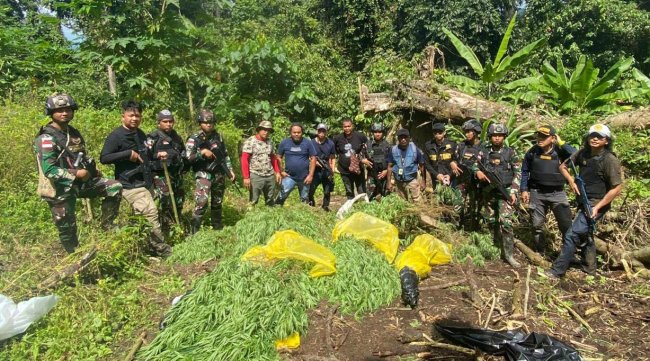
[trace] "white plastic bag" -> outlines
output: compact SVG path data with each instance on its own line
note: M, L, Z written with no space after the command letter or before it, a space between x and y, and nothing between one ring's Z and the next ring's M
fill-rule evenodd
M365 193L360 193L352 199L348 200L341 206L337 212L336 217L337 215L337 219L342 219L346 216L344 215L349 212L356 201L363 198L363 200L364 198L366 203L369 203L369 199L367 194Z
M52 309L58 301L58 296L52 295L32 298L26 301L21 302L16 305L10 298L0 294L0 340L4 340L21 333L25 332L30 325L42 317Z

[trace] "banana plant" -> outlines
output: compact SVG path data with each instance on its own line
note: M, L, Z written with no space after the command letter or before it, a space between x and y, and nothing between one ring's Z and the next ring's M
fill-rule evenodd
M542 47L546 42L546 38L541 38L527 45L512 55L506 56L508 46L516 21L516 14L511 19L502 39L496 55L492 62L488 61L482 64L472 49L466 45L452 32L448 28L443 28L443 32L447 35L461 57L466 60L475 73L480 77L479 81L463 76L457 75L447 77L447 80L458 85L465 90L474 91L481 89L485 89L485 95L490 98L494 84L503 78L509 71L528 60L534 51Z
M542 75L526 78L504 85L504 89L528 89L527 94L536 93L557 109L560 113L569 114L579 112L608 113L621 109L616 103L620 101L629 101L642 95L647 94L650 90L646 83L640 82L643 86L634 88L621 88L618 81L625 72L629 70L634 61L631 57L621 59L607 70L602 77L598 77L600 70L594 66L591 60L582 55L573 71L567 70L559 56L556 61L556 68L547 62L543 63Z

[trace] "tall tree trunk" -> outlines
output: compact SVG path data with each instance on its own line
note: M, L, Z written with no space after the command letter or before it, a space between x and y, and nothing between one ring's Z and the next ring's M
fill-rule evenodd
M193 120L195 116L195 112L193 103L193 99L191 89L189 83L186 83L187 90L188 104L190 114L190 118Z
M109 91L112 96L116 97L117 95L116 82L116 78L115 73L111 65L110 64L106 66L107 70L108 81L109 87Z

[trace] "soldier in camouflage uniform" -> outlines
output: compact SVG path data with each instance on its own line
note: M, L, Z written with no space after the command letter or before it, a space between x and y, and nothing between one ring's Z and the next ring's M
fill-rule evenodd
M521 170L521 160L515 150L505 145L505 138L509 132L504 124L491 124L488 129L489 143L479 153L477 157L477 163L480 161L486 172L481 171L479 164L473 164L473 170L481 186L480 203L490 205L489 209L485 208L485 217L493 224L494 240L496 244L501 244L503 259L513 267L521 266L513 257L514 239L512 220L520 186ZM489 179L487 172L492 172L502 181L505 191L509 197L507 201L501 198L495 184Z
M68 94L56 94L47 98L44 112L53 120L40 129L34 143L39 169L53 184L56 190L55 197L41 197L50 207L54 222L58 230L60 241L67 252L72 253L79 244L78 240L75 210L76 198L87 198L104 197L102 204L101 226L105 229L110 229L119 209L122 186L118 181L102 178L94 160L88 156L84 140L79 131L68 124L74 118L74 112L78 107L75 101Z
M155 196L160 202L160 208L159 215L163 229L169 229L170 225L174 219L169 186L166 180L163 166L163 162L166 163L176 206L178 212L182 211L182 207L184 200L184 192L182 186L183 159L184 143L182 139L173 128L175 119L170 111L166 109L157 114L158 129L147 136L147 146L152 159L151 160L153 175L153 184Z
M202 217L207 207L209 199L211 197L211 224L214 229L223 229L222 216L222 205L225 188L225 176L234 182L235 177L223 138L215 129L215 119L212 111L203 109L198 117L198 122L201 128L200 132L193 135L188 138L185 145L185 157L195 173L196 184L195 193L195 205L191 222L191 232L196 233L200 228L202 221Z
M469 230L476 230L478 226L476 210L477 192L477 180L471 170L476 161L478 154L481 149L481 143L480 138L482 130L482 125L477 119L472 119L467 121L462 125L462 129L465 134L465 140L458 144L454 158L450 165L453 173L455 174L457 183L457 189L460 191L462 202L460 209L460 228L464 227Z

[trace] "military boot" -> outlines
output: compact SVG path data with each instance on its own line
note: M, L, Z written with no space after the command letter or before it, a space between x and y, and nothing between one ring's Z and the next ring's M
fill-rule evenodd
M163 231L159 228L153 228L151 231L150 242L150 246L153 248L154 254L163 258L166 258L170 256L172 252L171 246L165 243Z
M193 234L197 233L200 229L201 227L202 219L199 217L193 217L190 222L191 226L190 233Z
M535 250L540 253L544 252L546 248L546 241L545 236L542 230L537 231L536 229L534 236L534 240Z
M513 255L514 245L514 239L512 235L503 235L503 242L502 246L503 252L503 257L505 261L513 267L517 268L521 266L515 259Z
M101 207L101 216L100 221L102 229L107 230L111 230L117 228L113 223L117 216L119 211L120 202L120 198L116 197L106 197L103 201Z
M222 216L222 211L221 209L217 210L213 209L211 211L211 225L214 230L219 230L223 229Z
M597 264L597 260L596 247L587 245L583 248L582 255L582 267L584 272L590 275L596 275Z

